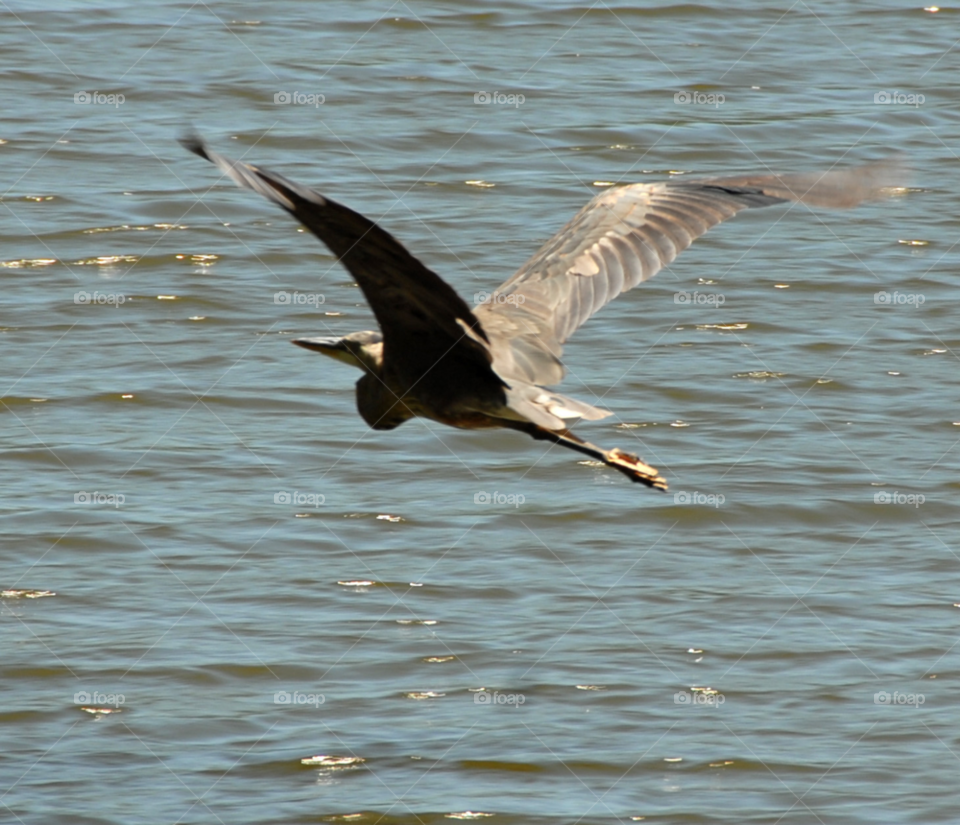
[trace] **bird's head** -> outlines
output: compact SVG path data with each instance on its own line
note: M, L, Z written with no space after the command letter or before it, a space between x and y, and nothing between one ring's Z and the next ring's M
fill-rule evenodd
M316 351L371 373L378 374L381 370L383 359L383 344L382 333L375 331L363 331L352 333L343 337L326 337L294 339L292 343L310 350Z

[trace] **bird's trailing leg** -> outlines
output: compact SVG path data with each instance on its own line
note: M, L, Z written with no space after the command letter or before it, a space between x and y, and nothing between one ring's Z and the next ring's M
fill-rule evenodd
M623 473L633 481L661 490L667 490L667 482L655 468L645 463L636 456L618 449L605 450L588 442L583 441L568 430L553 431L528 422L503 421L504 426L526 433L538 440L546 440L589 456Z

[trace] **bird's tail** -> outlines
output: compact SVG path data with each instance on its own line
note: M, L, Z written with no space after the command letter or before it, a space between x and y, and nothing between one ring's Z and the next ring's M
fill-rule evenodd
M551 430L565 430L572 426L580 419L597 420L607 417L612 413L567 396L546 389L537 385L511 380L509 385L505 390L508 406L512 415L504 416L517 420L525 420Z

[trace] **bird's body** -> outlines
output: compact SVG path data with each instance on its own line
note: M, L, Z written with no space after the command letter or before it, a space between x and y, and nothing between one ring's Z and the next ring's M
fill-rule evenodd
M783 176L769 175L628 185L606 190L592 200L484 303L471 309L446 282L410 254L398 241L366 217L276 174L211 153L198 138L189 138L183 145L214 163L234 181L275 201L315 234L354 276L375 314L381 331L365 331L338 338L297 339L293 342L360 368L364 373L356 385L359 415L372 429L391 429L416 416L464 429L507 427L571 448L599 460L645 485L665 489L666 483L656 470L629 453L599 448L574 436L568 428L579 419L597 420L611 413L548 389L565 376L560 357L566 339L606 303L655 274L708 229L744 209L798 200L810 206L851 207L895 184L896 166L883 162L838 172Z

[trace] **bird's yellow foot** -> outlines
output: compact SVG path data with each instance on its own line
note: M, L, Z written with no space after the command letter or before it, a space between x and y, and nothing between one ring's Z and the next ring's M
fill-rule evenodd
M659 473L657 469L647 464L634 455L615 448L605 452L606 463L622 472L634 481L642 483L650 487L662 490L667 490L667 482Z

